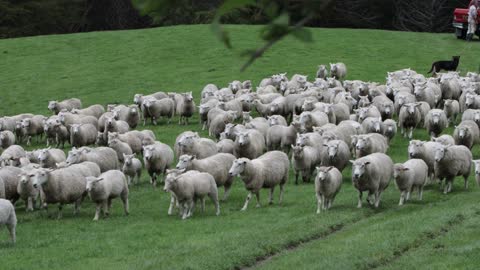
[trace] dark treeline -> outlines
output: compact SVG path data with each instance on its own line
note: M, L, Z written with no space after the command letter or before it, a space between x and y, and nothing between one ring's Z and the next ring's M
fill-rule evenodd
M210 23L214 17L216 8L221 4L222 0L177 0L178 4L159 19L154 20L147 16L141 16L130 0L0 0L0 38L66 33L106 30L132 29L159 26L183 24L197 24ZM452 14L455 7L465 7L469 0L344 0L331 2L324 11L309 22L307 26L324 27L370 28L409 31L442 32L451 31ZM221 22L235 24L260 24L267 23L269 19L265 11L256 8L248 7L238 10L224 17ZM294 18L300 1L292 0L288 1L276 1Z

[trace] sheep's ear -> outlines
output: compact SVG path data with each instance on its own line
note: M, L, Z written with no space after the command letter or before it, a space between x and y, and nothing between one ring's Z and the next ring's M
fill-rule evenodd
M294 149L294 145L292 144L291 143L291 148Z
M196 155L192 155L190 159L191 160L192 160L196 159Z
M321 170L321 167L320 166L316 166L316 170L319 171Z
M369 165L370 163L370 161L368 161L363 164L365 165Z
M100 178L96 178L94 182L98 182L104 180L104 178L102 177L98 177Z
M328 147L328 144L323 144L324 147Z
M352 165L354 162L354 160L349 160L349 161Z
M329 166L327 169L327 173L328 172L334 168L333 166Z

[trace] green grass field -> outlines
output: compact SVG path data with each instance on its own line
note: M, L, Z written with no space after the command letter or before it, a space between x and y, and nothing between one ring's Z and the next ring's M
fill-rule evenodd
M331 210L317 216L313 184L294 185L292 179L287 186L283 205L267 206L268 191L261 192L263 207L256 209L253 202L245 213L239 211L247 194L241 181L236 181L229 200L221 205L222 214L216 218L212 203L207 202L207 213L196 212L193 218L183 221L177 216L167 216L169 197L161 188L152 189L145 173L140 185L130 188L130 216L124 217L120 200L114 202L111 217L93 223L94 208L90 200L84 203L80 215L72 216L73 206L64 207L64 219L56 220L41 212L25 213L22 204L17 205L18 225L16 246L8 245L5 228L0 233L0 269L232 269L249 267L264 269L371 269L476 269L479 264L480 239L476 229L480 222L479 189L471 176L469 189L464 191L462 181L456 181L452 193L443 196L436 184L427 187L423 202L414 200L402 207L398 206L399 193L392 183L383 196L380 209L356 208L356 192L351 184L348 168L344 173L344 185ZM318 64L341 61L347 64L349 71L348 78L383 82L388 71L409 67L425 74L434 60L448 59L453 55L461 55L460 71L479 71L478 44L456 40L453 35L341 29L312 29L314 42L304 44L290 37L277 44L243 74L238 71L245 60L238 56L242 50L259 46L258 26L232 26L234 51L227 50L215 39L208 26L180 26L142 30L93 33L0 40L0 116L27 112L49 115L46 108L49 100L71 97L81 98L84 104L132 103L133 94L160 91L193 91L197 102L201 90L206 83L213 83L222 86L235 79L252 79L255 85L264 77L280 72L308 74L312 79ZM188 127L175 124L144 127L154 130L159 140L172 145L177 135L184 130L200 130L196 116ZM389 153L396 163L407 159L407 140L397 137L392 142ZM427 139L426 132L420 130L415 133L414 138ZM477 145L474 149L475 159L480 157ZM445 132L452 133L452 127Z

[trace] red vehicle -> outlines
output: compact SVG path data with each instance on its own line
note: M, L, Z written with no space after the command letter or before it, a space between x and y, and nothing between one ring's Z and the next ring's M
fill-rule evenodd
M469 10L465 8L458 8L454 10L453 26L455 29L455 34L458 39L465 39L468 28L468 12ZM480 23L480 9L478 12L477 20L477 24ZM480 37L480 31L480 30L478 25L477 28L476 35Z

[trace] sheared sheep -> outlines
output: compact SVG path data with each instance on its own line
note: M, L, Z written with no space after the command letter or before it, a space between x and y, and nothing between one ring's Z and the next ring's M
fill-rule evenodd
M336 196L340 190L343 181L341 172L336 168L331 166L327 167L323 166L324 167L316 167L317 173L315 180L315 187L317 202L317 214L319 214L321 209L325 210L329 210Z

